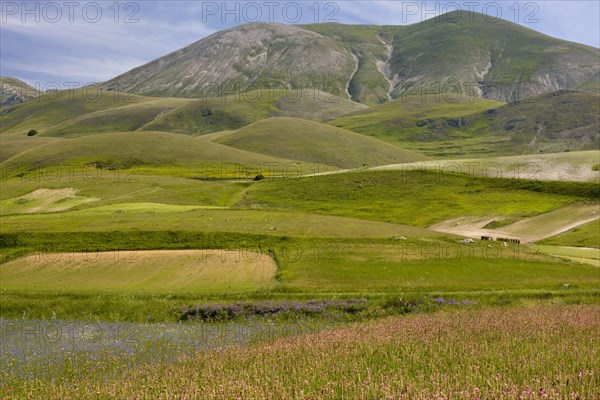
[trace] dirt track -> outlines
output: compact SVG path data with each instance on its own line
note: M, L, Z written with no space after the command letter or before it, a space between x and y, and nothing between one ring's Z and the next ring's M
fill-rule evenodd
M478 239L482 236L489 236L495 238L504 238L519 239L521 243L532 243L556 235L600 218L600 204L578 204L568 206L551 212L524 219L509 225L496 229L484 229L483 227L494 220L501 220L505 217L498 216L476 217L457 217L428 227L435 231L454 234Z

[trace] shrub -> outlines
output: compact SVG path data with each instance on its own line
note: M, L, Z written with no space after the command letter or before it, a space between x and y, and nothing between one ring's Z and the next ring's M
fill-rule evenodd
M28 130L27 136L34 136L38 134L38 131L34 129L33 129L29 131Z

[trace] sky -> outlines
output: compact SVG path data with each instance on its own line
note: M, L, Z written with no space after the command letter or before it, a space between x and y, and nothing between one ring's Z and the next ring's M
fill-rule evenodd
M82 86L90 83L104 81L196 41L217 31L248 22L311 23L334 22L350 24L402 25L419 22L457 9L470 10L487 15L491 24L500 17L554 37L600 48L600 2L596 1L446 1L431 2L374 0L364 1L278 1L274 0L254 1L78 1L0 1L0 75L18 78L41 90Z

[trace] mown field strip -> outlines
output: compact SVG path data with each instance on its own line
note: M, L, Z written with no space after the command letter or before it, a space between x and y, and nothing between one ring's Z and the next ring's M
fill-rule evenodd
M136 291L140 292L169 290L193 292L252 290L269 287L274 284L277 267L275 262L268 254L221 250L152 250L148 251L114 252L33 253L0 265L0 274L2 278L2 289L21 290L44 290L56 292L71 291L76 288L83 291Z

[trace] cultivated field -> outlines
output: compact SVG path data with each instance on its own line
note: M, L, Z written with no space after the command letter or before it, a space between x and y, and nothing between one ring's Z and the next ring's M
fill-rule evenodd
M257 253L206 249L208 250L165 250L120 252L56 253L33 253L0 265L3 289L8 290L62 292L71 290L75 287L82 292L111 292L124 293L133 291L143 293L162 291L193 292L208 292L256 290L273 285L276 272L276 265L269 255Z

